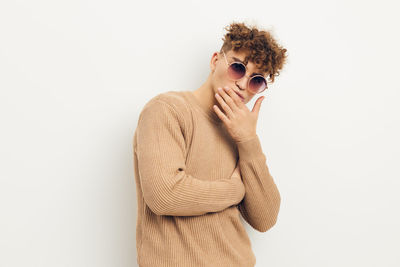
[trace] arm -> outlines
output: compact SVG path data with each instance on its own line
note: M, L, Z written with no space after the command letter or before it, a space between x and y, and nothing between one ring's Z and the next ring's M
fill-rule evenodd
M186 172L185 160L186 156L186 146L183 131L184 124L183 117L170 105L163 101L156 100L146 105L140 115L137 130L137 145L136 149L141 185L145 202L154 213L158 215L187 216L201 215L210 212L220 211L232 205L238 204L243 198L245 191L241 178L235 176L213 181L200 180Z
M265 232L269 229L276 223L281 201L280 194L266 164L266 158L263 152L258 136L242 142L236 142L239 154L239 166L246 192L244 198L238 206L240 212L245 220L255 229L261 232Z

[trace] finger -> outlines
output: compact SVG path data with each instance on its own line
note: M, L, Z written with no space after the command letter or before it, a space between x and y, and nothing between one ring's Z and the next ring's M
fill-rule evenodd
M230 120L229 119L220 109L217 105L213 105L213 108L216 113L221 120L226 124L228 124L226 123Z
M228 104L227 104L222 96L218 93L216 93L215 96L217 100L220 104L223 109L229 118L230 117L234 114L233 113L231 109Z
M230 88L228 87L223 87L226 88L227 93L228 93L233 100L237 108L241 108L245 105L241 98Z
M231 108L234 111L239 108L239 102L242 102L240 98L232 89L228 87L224 87L223 90L226 95L227 99L226 100L227 103Z
M258 115L259 113L259 109L260 111L261 104L265 97L264 96L260 96L262 97L259 97L253 107L252 112L256 113Z
M229 107L232 111L232 112L237 109L237 107L230 95L227 93L225 88L219 88L219 93L224 100L225 102ZM230 115L229 113L228 115Z

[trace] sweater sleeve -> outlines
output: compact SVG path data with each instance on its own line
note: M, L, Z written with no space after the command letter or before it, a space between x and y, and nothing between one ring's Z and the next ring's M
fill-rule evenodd
M148 103L140 114L137 129L137 141L136 150L138 161L139 178L142 190L144 201L155 214L160 215L183 216L191 216L220 211L230 206L238 204L244 198L245 190L240 177L227 177L223 179L208 181L199 179L187 173L185 164L186 154L186 147L183 128L185 124L183 118L172 105L161 100L156 100Z
M269 229L276 223L280 207L281 198L277 187L272 177L266 164L266 158L263 152L258 135L254 138L240 142L236 142L239 155L239 165L242 178L246 191L245 196L238 206L240 212L244 219L255 229L261 232L265 232Z

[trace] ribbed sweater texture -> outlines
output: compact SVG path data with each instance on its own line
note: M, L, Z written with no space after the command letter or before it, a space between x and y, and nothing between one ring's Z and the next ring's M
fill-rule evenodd
M136 130L133 137L135 177L138 207L136 233L137 261L140 267L254 267L256 262L249 237L240 218L240 215L253 229L264 233L276 223L280 207L281 198L277 187L269 171L258 135L252 139L241 142L234 142L213 109L205 105L196 98L192 91L168 91L159 94L149 100L140 113ZM239 163L241 176L231 176Z

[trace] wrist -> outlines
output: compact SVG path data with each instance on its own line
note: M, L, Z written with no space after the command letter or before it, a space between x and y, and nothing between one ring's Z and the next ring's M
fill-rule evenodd
M266 156L263 154L262 147L260 141L260 140L257 135L255 137L238 142L236 142L237 147L239 156L240 159L245 161L260 157L261 156Z
M236 143L246 142L253 139L257 137L257 134L256 134L242 138L236 139L236 141L235 139Z

